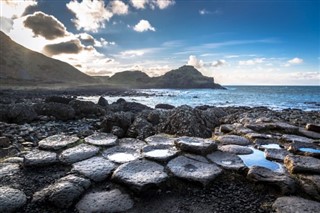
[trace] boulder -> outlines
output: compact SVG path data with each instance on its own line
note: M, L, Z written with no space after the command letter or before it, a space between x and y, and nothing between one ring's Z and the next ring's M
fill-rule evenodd
M54 135L46 138L40 141L39 140L38 146L39 144L39 148L49 150L59 150L65 148L74 144L79 140L79 138L75 136L71 136L59 134L58 135Z
M273 203L272 208L276 213L296 213L300 212L307 213L314 213L319 212L320 207L320 203L315 201L305 199L300 197L292 196L290 197L281 197L277 198L275 202Z
M53 152L43 151L35 149L24 156L24 165L27 166L45 166L57 163L58 161L57 154Z
M112 175L112 179L118 182L122 183L135 190L139 191L143 191L147 190L152 187L158 186L167 180L168 176L164 171L164 167L157 163L146 160L137 160L122 165L117 168Z
M140 103L134 102L128 102L121 98L116 101L116 102L109 105L108 104L108 109L109 109L114 112L121 112L119 111L128 112L137 113L141 112L145 110L151 110L153 109L149 107Z
M125 132L122 128L117 126L113 126L111 132L111 133L119 138L123 138L125 136Z
M216 164L211 164L198 161L183 156L179 156L168 163L167 166L169 170L174 176L191 181L199 182L204 185L208 184L218 176L222 171Z
M84 139L87 143L98 146L105 146L105 147L109 146L113 146L117 144L118 143L118 139L117 136L114 135L109 133L101 133L97 132L92 135L89 136Z
M234 170L239 171L243 170L247 168L246 166L240 157L234 154L230 153L223 152L219 151L217 151L207 155L207 157L208 159L217 164L223 168L229 170Z
M238 145L224 145L220 147L219 146L219 150L224 152L228 152L233 154L242 155L252 154L253 152L253 150L247 147L242 146Z
M170 114L164 122L159 125L159 131L164 133L171 134L175 134L181 136L188 136L195 137L208 138L212 136L212 130L214 127L219 125L217 118L215 116L214 112L204 112L203 110L195 109L189 106L185 105L171 110Z
M0 139L0 148L6 148L10 146L11 145L11 141L6 137L5 136L1 136Z
M126 133L131 124L132 124L134 116L135 115L130 112L118 112L114 113L111 113L107 114L101 124L101 127L104 132L108 132L109 133L111 132L113 127L116 126L120 127Z
M13 104L15 105L10 105L6 113L6 117L8 122L13 123L21 124L26 123L28 123L36 119L37 118L37 114L32 106L25 104Z
M77 172L97 182L102 181L106 179L111 175L112 171L116 168L115 164L106 159L102 157L92 157L92 158L82 161L72 164L73 168L72 170Z
M117 189L113 189L115 190L108 191L96 192L92 192L88 193L77 203L76 208L79 213L84 213L105 212L123 212L127 211L132 208L134 203L133 201L128 194L124 193Z
M22 191L8 187L4 186L5 187L0 187L0 212L14 212L26 204L27 200L27 199L26 195Z
M246 138L240 136L234 135L221 135L223 136L218 136L214 138L219 142L224 145L238 145L245 146L250 144L250 141Z
M281 191L282 194L289 194L294 192L295 190L295 181L284 173L278 173L271 170L267 168L258 166L254 166L249 169L247 176L248 179L252 181L261 183L271 185L278 187Z
M108 102L104 97L100 96L98 101L98 105L104 107L108 106L110 104Z
M303 128L299 128L299 134L309 138L316 139L320 139L320 133L312 131L306 130Z
M41 203L48 202L59 208L60 208L64 209L69 207L88 189L91 184L91 182L87 179L73 175L68 175L58 180L53 184L37 192L33 195L33 202L37 202Z
M74 98L59 96L48 96L50 97L46 97L45 100L46 103L56 103L65 104L69 104L70 101L75 100Z
M99 152L99 148L91 145L84 144L80 144L80 145L64 150L59 156L59 160L64 163L70 164L86 159L91 157L95 155Z
M152 124L142 117L138 117L140 116L136 117L134 121L129 128L127 132L127 136L130 137L139 139L143 139L155 134L155 131Z
M164 109L168 110L176 108L175 107L175 106L168 104L158 104L154 107L157 109Z
M58 119L64 121L72 119L75 117L75 110L70 106L66 104L51 102L49 103L40 103L36 104L33 106L35 110L39 115L52 116L53 116Z
M69 104L75 111L76 115L82 117L89 117L102 116L106 114L106 112L104 108L90 101L84 101L74 100L69 103Z
M175 140L175 144L177 148L183 151L199 154L205 155L216 150L217 148L216 142L210 139L205 139L193 137L180 137Z
M289 155L285 157L284 162L286 168L292 173L315 173L320 174L320 159L312 158L314 157L298 156L291 156Z

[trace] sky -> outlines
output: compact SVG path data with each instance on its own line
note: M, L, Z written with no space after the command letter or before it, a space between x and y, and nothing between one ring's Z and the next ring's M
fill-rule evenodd
M74 66L81 71L90 75L112 75L117 72L128 70L141 70L152 76L158 76L184 65L191 65L195 67L203 74L214 78L215 82L225 85L320 85L320 0L103 0L0 0L0 28L16 42L28 48L59 60L64 61Z

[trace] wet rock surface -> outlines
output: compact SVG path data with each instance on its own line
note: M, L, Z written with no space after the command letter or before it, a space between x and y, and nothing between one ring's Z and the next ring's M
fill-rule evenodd
M71 164L88 158L92 157L98 153L99 152L99 148L91 145L84 144L80 144L80 145L64 150L59 156L59 159L61 162Z
M224 145L220 147L219 146L219 150L225 152L227 152L240 155L244 155L253 153L253 150L247 147L242 146L238 145Z
M223 168L225 169L236 170L244 170L246 167L241 158L236 155L231 153L227 153L219 151L217 151L207 155L207 157L208 159L215 163L219 165Z
M26 195L21 191L20 190L7 187L0 187L0 211L3 212L13 212L21 207L26 204L27 199Z
M204 185L208 184L216 178L223 171L219 167L214 164L206 163L197 161L183 156L180 156L170 161L167 166L171 173L175 176L179 178L186 179L186 180L199 182Z
M148 188L160 185L162 183L169 177L164 171L164 167L159 164L146 160L138 160L121 165L117 169L113 174L112 179L119 182L123 183L127 185L135 190L142 191Z
M193 137L181 137L175 140L175 144L177 148L183 151L204 155L214 151L217 149L217 145L216 145L215 141L214 141L210 139L205 139Z
M115 164L106 159L102 157L94 157L89 159L75 163L71 166L73 166L73 171L75 171L95 181L101 181L106 179L111 175L112 171L116 168Z
M227 145L238 145L245 146L250 144L250 141L247 139L243 137L236 135L222 135L224 136L220 136L216 137L216 140L222 144Z

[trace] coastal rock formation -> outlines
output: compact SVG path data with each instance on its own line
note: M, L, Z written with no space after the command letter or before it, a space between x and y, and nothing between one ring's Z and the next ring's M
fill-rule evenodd
M320 208L320 203L315 201L304 199L300 197L291 196L293 197L279 197L275 202L272 207L276 213L293 213L301 211L301 212L308 213L313 213L318 212L318 211Z
M21 191L20 190L7 187L0 187L0 211L3 212L13 212L23 206L27 202L27 198L25 194Z

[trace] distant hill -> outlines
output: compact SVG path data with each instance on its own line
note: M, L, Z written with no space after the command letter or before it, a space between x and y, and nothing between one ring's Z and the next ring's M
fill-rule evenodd
M162 76L156 77L150 77L143 72L139 71L126 71L117 73L112 76L105 81L105 83L119 87L132 88L182 88L202 88L225 89L218 84L214 83L214 78L204 76L196 69L192 66L185 65L177 69L168 72Z
M0 32L0 57L1 61L0 66L0 82L12 82L16 84L33 84L58 83L66 83L70 84L74 83L79 84L95 83L95 79L83 73L72 66L64 62L50 58L44 55L37 52L32 51L16 43L10 39L11 38L1 31Z

